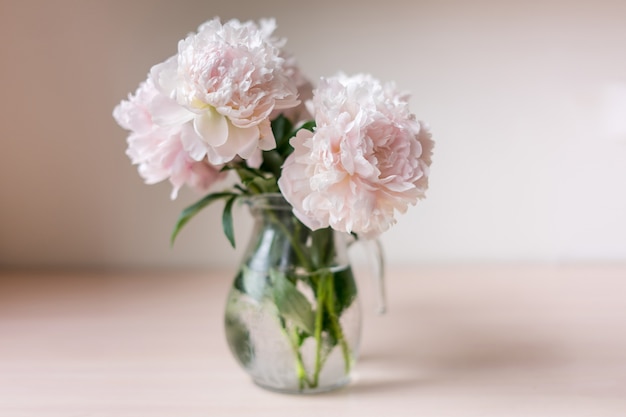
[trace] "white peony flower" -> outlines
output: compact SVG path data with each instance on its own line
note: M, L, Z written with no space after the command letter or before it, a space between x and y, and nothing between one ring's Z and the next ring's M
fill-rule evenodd
M193 159L200 160L206 155L212 164L224 164L239 156L245 159L252 157L258 149L267 150L275 148L275 140L272 133L269 117L274 110L293 107L298 104L296 83L286 75L280 48L284 42L270 37L276 26L273 20L264 20L258 25L253 22L242 23L237 20L231 20L222 25L217 17L201 25L197 33L190 35L179 43L177 55L153 67L151 74L155 84L164 95L175 99L180 106L176 108L165 106L154 111L155 122L163 126L179 125L191 121L194 128L194 134L187 136L184 142L185 148Z

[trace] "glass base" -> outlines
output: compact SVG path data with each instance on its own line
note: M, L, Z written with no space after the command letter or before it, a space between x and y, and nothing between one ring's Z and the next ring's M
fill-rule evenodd
M331 392L340 389L344 387L350 383L351 379L349 376L343 379L336 382L335 384L331 385L320 386L315 388L305 388L301 389L295 388L284 388L266 385L259 381L253 380L254 384L263 389L274 392L282 394L295 395L310 395L321 394Z

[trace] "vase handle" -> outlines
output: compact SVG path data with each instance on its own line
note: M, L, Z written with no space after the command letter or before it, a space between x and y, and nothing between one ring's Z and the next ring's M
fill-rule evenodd
M385 313L387 309L385 278L385 269L384 254L382 244L378 238L374 239L370 239L365 241L367 245L368 252L370 253L369 261L372 269L372 275L374 282L377 299L377 313L381 315Z
M373 281L377 305L376 308L376 312L380 315L384 314L387 309L385 277L385 269L384 254L382 244L378 238L373 239L353 239L349 246L350 246L354 243L358 243L364 247L371 278Z

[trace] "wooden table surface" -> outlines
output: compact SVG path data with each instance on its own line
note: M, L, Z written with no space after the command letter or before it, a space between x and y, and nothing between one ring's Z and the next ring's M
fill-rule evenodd
M223 334L223 307L233 274L228 271L0 271L0 416L4 417L203 416L394 416L506 417L511 416L626 417L626 265L438 265L388 270L389 313L381 317L374 315L374 299L369 282L362 282L365 321L362 348L352 384L334 393L310 396L288 396L265 391L252 384L230 355Z

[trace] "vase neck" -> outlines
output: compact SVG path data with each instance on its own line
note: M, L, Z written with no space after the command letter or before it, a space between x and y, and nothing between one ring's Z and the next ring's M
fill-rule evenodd
M255 214L261 211L285 211L292 212L292 207L285 199L282 194L276 193L270 193L268 194L261 194L255 195L247 199L246 201L252 213Z

